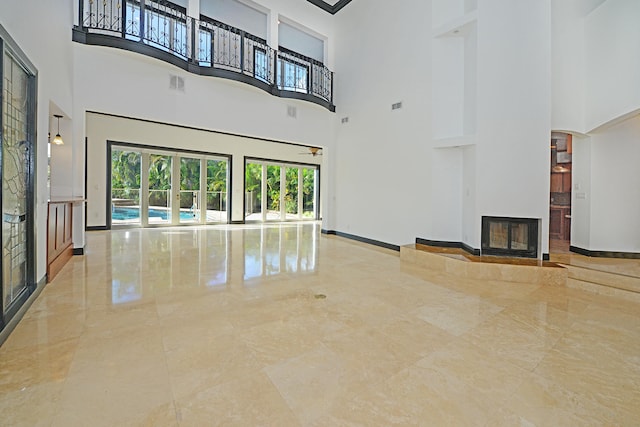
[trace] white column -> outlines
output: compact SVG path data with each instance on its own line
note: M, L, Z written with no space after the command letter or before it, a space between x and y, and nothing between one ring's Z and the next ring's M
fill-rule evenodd
M189 0L187 8L187 15L191 17L193 17L199 19L200 13L200 0Z
M279 26L278 28L279 20L279 14L277 10L271 9L267 16L268 23L267 28L267 44L274 49L278 50L279 41Z

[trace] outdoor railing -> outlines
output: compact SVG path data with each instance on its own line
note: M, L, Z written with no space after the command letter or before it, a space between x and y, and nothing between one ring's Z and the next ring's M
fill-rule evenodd
M272 48L261 38L203 15L199 19L188 16L185 8L166 0L79 0L79 26L74 28L73 40L80 43L116 47L144 54L163 60L196 74L207 75L232 79L256 86L276 96L301 99L319 104L332 111L336 111L333 102L333 73L321 62L281 47L279 51Z

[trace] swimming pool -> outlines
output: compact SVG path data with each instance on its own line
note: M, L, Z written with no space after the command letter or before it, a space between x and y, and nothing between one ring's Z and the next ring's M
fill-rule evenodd
M121 221L126 221L135 220L140 218L140 208L136 207L116 207L112 209L112 220ZM164 221L170 220L170 212L167 210L150 208L148 211L149 218L159 218ZM194 220L194 214L186 211L180 211L180 220Z

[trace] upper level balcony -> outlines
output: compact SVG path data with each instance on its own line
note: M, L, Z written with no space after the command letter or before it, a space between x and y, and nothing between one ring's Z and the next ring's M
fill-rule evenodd
M334 112L333 95L333 73L322 62L281 47L277 50L270 47L265 40L234 27L227 25L201 14L199 19L188 16L186 8L164 0L80 0L79 25L73 28L73 41L85 44L120 48L156 58L195 74L226 78L246 83L264 90L275 96L298 99L318 104Z

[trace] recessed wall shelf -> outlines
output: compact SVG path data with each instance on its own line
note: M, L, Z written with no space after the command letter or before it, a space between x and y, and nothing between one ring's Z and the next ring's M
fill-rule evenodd
M459 136L447 137L441 138L437 138L433 140L433 148L453 148L465 146L476 145L476 135L461 135Z

